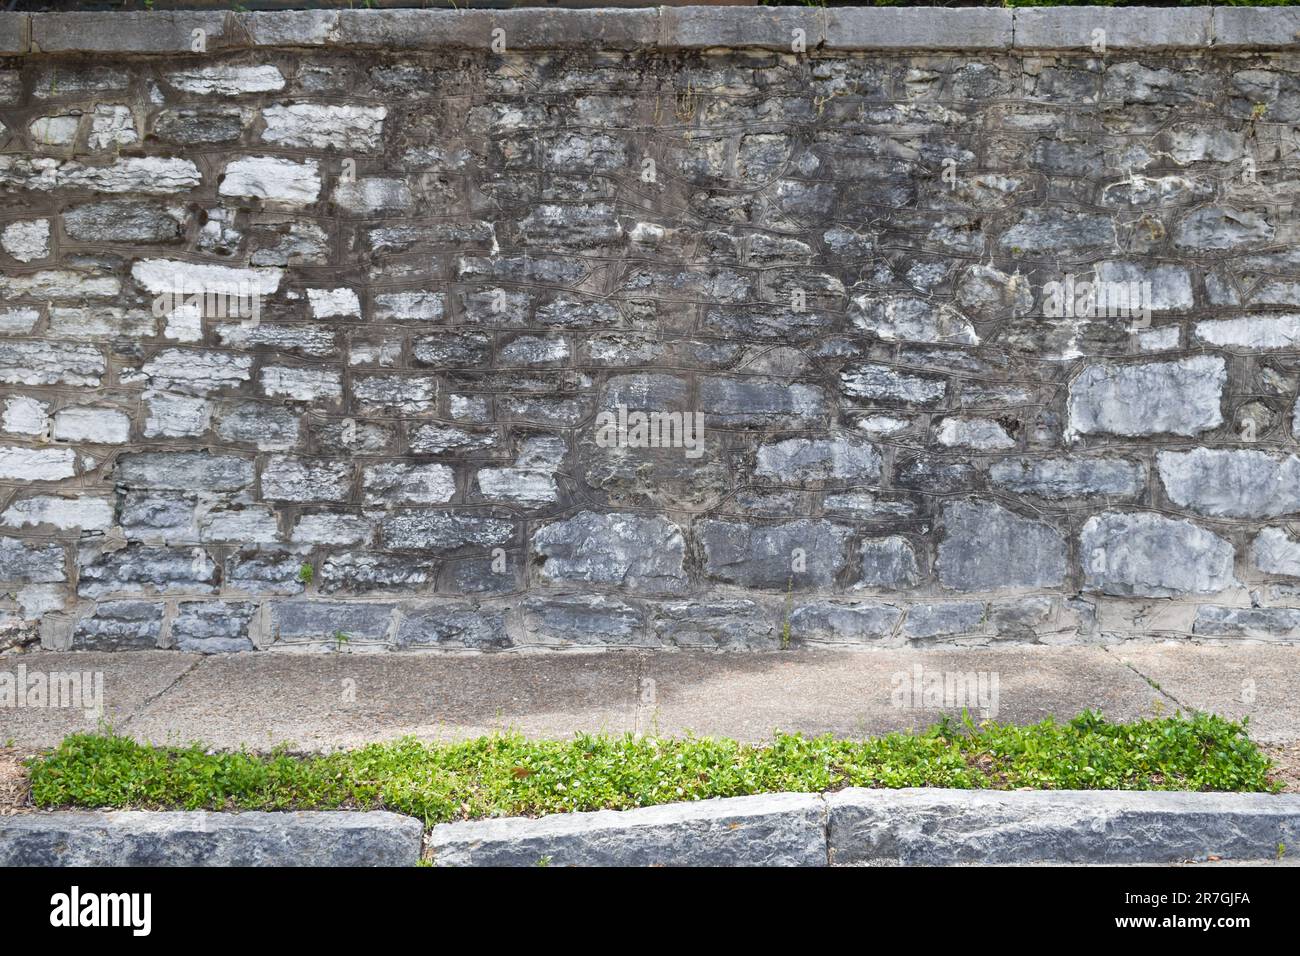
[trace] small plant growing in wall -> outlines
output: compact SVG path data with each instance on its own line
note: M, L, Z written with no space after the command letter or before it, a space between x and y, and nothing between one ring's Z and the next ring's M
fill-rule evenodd
M297 580L305 586L309 586L312 582L314 577L314 570L313 565L309 562L304 562L300 567L297 576Z
M334 633L334 639L336 647L336 651L341 651L345 645L350 642L350 635L340 629Z
M1251 111L1248 117L1247 124L1248 127L1246 131L1248 137L1252 139L1256 138L1256 124L1265 119L1269 109L1269 104L1263 102L1259 102L1252 105Z

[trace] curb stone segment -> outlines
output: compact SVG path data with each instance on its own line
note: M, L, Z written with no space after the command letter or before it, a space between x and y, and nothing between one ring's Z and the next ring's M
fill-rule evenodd
M21 814L0 818L0 866L414 866L419 860L423 828L418 820L386 811L346 812L237 813L116 811Z
M1280 843L1292 848L1300 837L1300 795L1111 791L1048 791L1014 792L913 789L879 790L854 788L827 795L829 859L835 865L861 863L927 865L1027 863L1164 863L1215 856L1240 859L1274 858Z
M811 866L868 864L939 865L982 864L1151 864L1220 857L1226 860L1271 860L1280 844L1293 846L1300 837L1300 795L1153 792L893 790L852 789L826 795L786 793L709 800L624 811L604 811L435 825L425 844L433 864L444 866L692 866ZM409 866L419 860L423 829L418 820L388 812L231 813L119 811L35 813L0 818L0 866Z
M748 797L726 798L629 810L557 814L537 819L518 818L443 824L433 827L428 840L429 853L435 866L534 866L542 862L558 866L825 866L827 861L825 829L826 805L821 795L784 793Z

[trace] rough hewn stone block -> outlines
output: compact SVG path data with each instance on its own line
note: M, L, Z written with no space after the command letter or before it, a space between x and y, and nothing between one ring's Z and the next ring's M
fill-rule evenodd
M666 805L625 811L558 814L535 820L521 818L434 826L429 838L430 853L434 866L614 866L700 865L705 866L821 866L826 864L822 801L818 795L780 794Z
M1293 801L1262 794L1147 793L1140 796L1122 792L1013 792L941 790L871 790L854 788L827 795L829 856L833 865L869 864L942 865L1052 862L1122 864L1202 860L1210 856L1232 859L1272 859L1278 846L1300 828L1300 809Z
M1190 522L1152 513L1122 513L1110 512L1087 519L1081 530L1079 548L1086 589L1119 596L1165 597L1187 594L1205 594L1224 590L1234 584L1233 567L1235 553L1231 543Z
M1223 419L1220 405L1227 367L1221 357L1197 356L1173 362L1113 365L1091 364L1084 369L1071 385L1068 410L1070 430L1080 434L1107 433L1128 436L1150 435L1164 433L1193 436L1221 424Z
M681 529L666 519L625 514L599 514L584 512L569 519L545 526L534 534L531 545L541 561L540 572L544 579L560 584L581 583L625 588L632 592L673 593L683 590L687 582L684 566L685 540Z
M1008 587L1054 587L1065 579L1067 548L1061 532L1045 522L1020 516L993 502L972 500L955 502L943 508L944 535L938 549L937 564L939 579L944 587L964 591L982 591Z
M7 866L153 867L168 866L295 867L415 866L421 855L423 828L419 820L381 811L356 812L210 813L144 811L111 811L107 812L67 812L7 818L0 830L0 864Z

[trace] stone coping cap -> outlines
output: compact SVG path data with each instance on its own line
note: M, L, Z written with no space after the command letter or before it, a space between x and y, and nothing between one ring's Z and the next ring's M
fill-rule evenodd
M318 10L248 12L188 11L0 13L0 55L87 53L148 54L210 52L272 47L384 48L393 50L490 49L495 38L509 50L690 50L744 48L791 52L820 50L1055 51L1085 54L1139 50L1284 49L1300 47L1300 9L1292 7L1113 8L1109 7L978 8L886 7L840 8L710 6L585 9L435 10L416 9ZM204 31L199 44L194 31Z

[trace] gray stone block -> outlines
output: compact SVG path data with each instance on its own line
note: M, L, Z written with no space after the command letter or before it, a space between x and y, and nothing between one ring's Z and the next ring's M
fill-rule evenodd
M320 459L310 459L278 456L269 460L262 470L261 481L261 496L265 500L304 502L341 502L349 498L353 477L353 468L350 462Z
M538 595L525 599L523 606L529 642L543 645L652 646L657 640L645 632L645 616L641 609L615 598L602 595L559 595L554 597Z
M1007 9L944 9L939 16L936 10L925 8L837 8L825 9L825 50L913 49L918 50L1008 50L1012 45L1013 35L1012 11Z
M436 825L428 838L429 853L434 866L825 866L824 804L820 795L776 794L718 799L621 811L557 814L537 819L490 820Z
M953 601L913 606L908 611L903 630L904 637L918 639L980 634L985 630L986 607L982 602Z
M1270 527L1262 529L1251 544L1251 560L1256 569L1265 573L1296 577L1300 577L1300 542L1295 539L1283 528Z
M1210 637L1243 638L1257 640L1282 640L1293 641L1300 638L1300 609L1283 607L1269 608L1247 608L1212 605L1202 605L1197 608L1192 630L1193 634Z
M846 368L840 375L841 387L848 397L863 399L873 403L932 405L942 401L946 390L946 384L942 378L907 373L882 365L867 363Z
M295 594L303 591L304 585L300 578L300 570L307 559L304 555L275 548L264 549L251 546L232 554L226 564L225 582L227 590L242 594Z
M1167 863L1216 857L1253 860L1276 858L1279 843L1290 847L1300 833L1300 795L1159 792L1059 791L1000 792L920 789L874 790L853 788L828 795L830 859L833 865L862 864L940 865L1030 863Z
M54 543L26 542L19 538L0 536L0 581L15 583L53 583L67 580L64 547Z
M999 248L1016 256L1041 256L1055 254L1071 258L1099 249L1113 249L1116 243L1115 224L1109 216L1055 209L1030 209L1021 214L1017 221L999 239Z
M139 866L341 867L414 866L420 859L423 828L419 820L384 811L243 813L131 811L26 813L0 818L0 866L132 867Z
M172 593L204 594L216 592L220 579L219 566L205 549L197 548L149 547L133 545L113 551L106 551L80 563L78 594L94 598L112 594L139 594Z
M23 54L28 52L30 48L30 13L0 12L0 53L7 54Z
M699 382L699 401L706 417L706 427L723 426L753 427L770 426L795 428L809 426L818 422L826 415L828 408L823 390L817 386L805 384L789 384L749 379L734 379L707 377Z
M809 587L829 587L847 563L846 547L850 534L849 529L825 520L802 519L778 525L754 526L737 522L707 519L696 523L695 532L703 550L705 573L714 580L758 588L805 590Z
M1074 50L1083 52L1092 50L1095 30L1104 31L1105 50L1203 49L1210 46L1213 36L1212 9L1208 7L1186 8L1141 7L1119 8L1086 6L1070 7L1016 8L1014 22L1014 47L1026 50Z
M1053 457L1036 458L1022 457L1000 460L989 467L989 478L993 484L1017 493L1055 500L1103 496L1108 498L1136 496L1145 488L1146 470L1139 462L1125 459Z
M500 610L466 604L409 603L402 606L400 620L395 639L398 647L438 647L484 649L506 648L513 644L506 613Z
M755 474L787 484L808 481L840 481L875 482L880 478L881 456L871 443L851 435L837 435L827 439L794 438L762 445L758 450Z
M1156 457L1159 475L1169 497L1177 505L1200 514L1218 517L1256 518L1273 517L1300 512L1300 457L1272 455L1258 450L1197 448L1186 452L1162 451Z
M66 210L62 217L65 234L71 239L88 242L128 242L155 243L179 241L184 238L185 224L184 210L176 207L167 207L160 203L125 200L86 203Z
M1241 209L1212 206L1194 211L1186 216L1179 224L1175 232L1175 246L1195 250L1218 250L1235 249L1242 246L1258 246L1273 240L1276 235L1276 226L1262 213Z
M373 603L357 601L325 601L302 600L298 601L273 601L269 603L270 623L269 639L282 644L349 644L353 641L369 644L383 643L389 640L396 605L391 603Z
M652 48L660 37L660 19L662 9L548 9L526 8L493 11L492 27L504 30L507 50L554 50L577 49L628 50Z
M1212 8L1212 25L1213 45L1216 50L1244 48L1292 49L1300 45L1300 11L1285 7L1244 7L1229 6Z
M414 509L407 511L395 511L385 516L380 523L381 536L388 547L403 550L423 550L441 553L471 547L483 549L510 544L516 535L516 523L511 520L483 514Z
M821 9L792 7L732 7L686 6L658 8L662 26L658 44L663 49L702 49L728 47L749 47L794 52L795 30L802 31L803 50L814 50L824 38L825 14Z
M547 525L533 534L532 549L540 559L540 574L546 580L558 583L581 583L619 587L656 594L681 592L688 582L684 568L685 542L681 528L663 517L583 512L574 517Z
M674 645L685 648L730 649L773 649L779 646L778 617L752 600L730 601L688 601L660 605L653 610L653 630L660 643L665 646Z
M250 602L211 601L207 602L180 602L171 627L172 645L184 652L210 654L255 650L250 632L258 606Z
M216 455L205 452L176 451L172 452L143 452L124 454L117 459L115 477L118 484L132 489L173 490L192 492L229 492L241 490L253 484L253 462L248 459L227 455Z
M943 587L964 591L981 591L1007 587L1052 587L1062 584L1066 575L1066 544L1061 532L1046 522L1020 516L991 501L970 500L950 503L943 508L943 539L938 547L937 569Z
M1142 363L1116 365L1088 364L1071 384L1068 402L1069 428L1072 433L1134 436L1166 433L1191 437L1219 425L1223 420L1220 404L1227 373L1225 361L1220 356L1200 355L1172 362Z
M171 53L186 55L191 54L195 29L204 31L206 50L213 51L224 47L228 14L221 12L183 11L153 12L115 11L105 12L45 13L32 17L31 46L33 52L58 53L93 52L128 53Z
M97 651L154 650L160 645L165 608L161 602L141 601L104 601L97 604L90 613L77 621L71 635L71 649Z
M89 344L25 342L0 343L0 382L11 385L49 385L98 386L106 367L100 348Z
M282 10L278 11L257 11L236 13L233 20L238 29L231 33L244 37L249 44L259 47L281 46L286 47L307 47L320 46L339 40L339 12L327 10Z
M915 586L921 579L914 549L908 539L900 536L889 536L884 538L870 538L865 540L859 550L862 572L857 586L865 588L903 589Z
M321 592L330 594L401 593L419 593L432 590L437 579L438 564L422 555L388 554L361 551L357 552L330 555L319 568L318 587Z
M1167 597L1185 594L1210 594L1226 589L1236 584L1233 574L1235 552L1231 543L1190 522L1152 513L1128 513L1108 512L1088 519L1080 531L1079 554L1083 568L1085 589L1118 596Z
M326 36L331 45L349 48L382 48L396 50L426 50L444 48L477 48L485 51L490 49L493 11L473 10L432 11L405 9L389 10L342 10L337 15L337 20ZM305 30L308 37L316 37L319 24L305 23L295 24L296 29Z
M796 608L789 616L789 635L792 643L875 643L893 638L904 611L892 605L873 602L840 603L824 601L807 604Z

